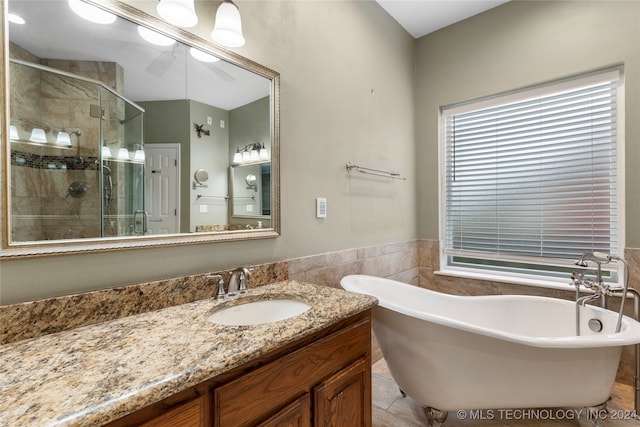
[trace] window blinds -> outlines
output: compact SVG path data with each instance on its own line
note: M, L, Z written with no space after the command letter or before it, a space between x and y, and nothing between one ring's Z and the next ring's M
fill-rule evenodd
M443 109L445 192L445 255L482 259L540 263L542 259L551 264L566 265L562 260L574 260L587 250L617 253L617 247L617 93L619 72L610 72L603 75L556 85L549 85L529 91L450 109Z

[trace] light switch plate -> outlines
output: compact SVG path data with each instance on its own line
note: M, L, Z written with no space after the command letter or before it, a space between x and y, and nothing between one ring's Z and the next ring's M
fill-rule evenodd
M326 198L322 197L318 197L317 199L316 197L316 217L319 218L326 218L327 214L327 202Z

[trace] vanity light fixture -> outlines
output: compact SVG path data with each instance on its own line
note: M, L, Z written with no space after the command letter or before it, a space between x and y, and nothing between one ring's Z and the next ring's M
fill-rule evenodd
M253 162L264 161L269 160L269 155L267 150L265 146L260 143L253 143L247 145L241 149L239 147L233 157L233 163L237 164Z
M189 51L192 57L202 62L209 63L211 63L216 62L220 60L220 58L202 51L193 47L190 47Z
M110 24L116 21L116 15L111 13L91 4L86 3L82 0L68 0L69 7L79 16L91 22L99 24Z
M211 35L213 41L221 45L229 47L241 47L246 43L242 31L241 17L237 5L230 0L223 0L218 7L215 20L214 28Z
M47 143L47 140L45 130L41 128L33 128L31 132L30 139L30 141L40 143Z
M195 26L198 22L198 18L195 12L194 0L160 0L156 9L158 14L166 21L176 26L187 28Z
M118 153L117 158L121 160L129 160L129 152L127 148L120 148L118 151Z
M12 13L8 13L7 16L7 20L12 23L20 25L24 25L26 22L22 17L16 14Z
M61 131L57 133L56 141L56 145L58 145L66 147L71 147L72 145L70 136L69 132Z
M169 37L159 33L146 27L138 26L137 30L140 36L145 40L150 43L155 45L164 47L173 45L175 42L175 40Z

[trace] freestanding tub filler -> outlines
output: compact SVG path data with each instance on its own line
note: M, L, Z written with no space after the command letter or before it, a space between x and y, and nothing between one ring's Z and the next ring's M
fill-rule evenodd
M609 397L615 378L623 346L640 343L640 324L625 315L619 334L615 332L618 313L589 305L581 307L581 336L576 336L575 302L543 297L507 295L485 296L457 296L445 294L387 279L361 275L350 275L341 279L341 286L348 291L372 295L378 298L379 304L373 309L373 330L392 376L402 391L423 405L429 425L441 425L450 410L580 407L602 407Z

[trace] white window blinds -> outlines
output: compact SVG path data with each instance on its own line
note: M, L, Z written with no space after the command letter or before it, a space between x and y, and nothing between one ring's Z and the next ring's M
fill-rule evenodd
M460 264L503 269L539 269L546 270L549 265L565 266L588 250L617 253L618 200L617 165L618 90L620 70L582 78L443 110L445 191L444 198L444 251L450 265Z

